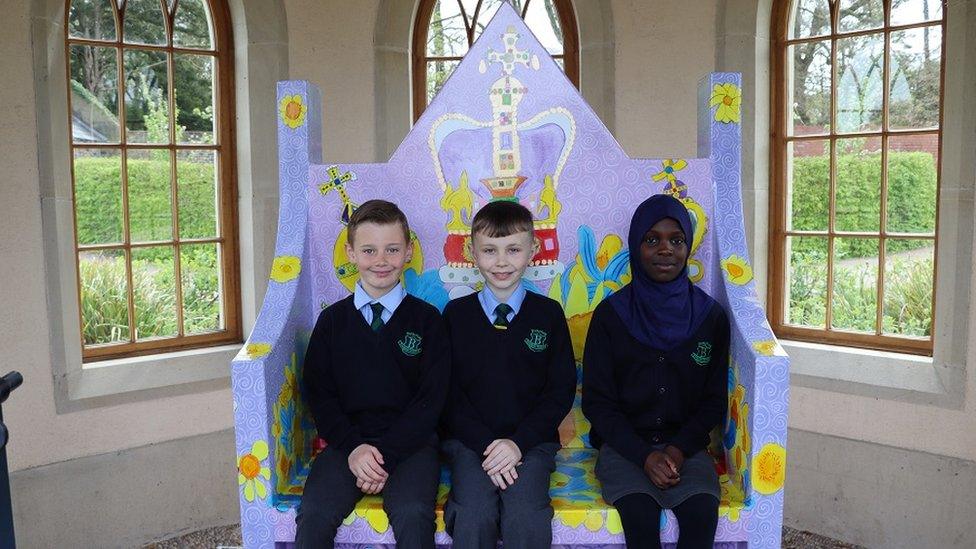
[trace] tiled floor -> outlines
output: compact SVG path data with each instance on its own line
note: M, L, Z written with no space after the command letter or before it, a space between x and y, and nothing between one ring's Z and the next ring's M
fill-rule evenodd
M223 547L239 547L241 543L241 537L239 525L233 525L202 530L162 541L146 545L143 549L213 549ZM845 543L815 534L784 527L783 536L783 549L859 549L859 546Z

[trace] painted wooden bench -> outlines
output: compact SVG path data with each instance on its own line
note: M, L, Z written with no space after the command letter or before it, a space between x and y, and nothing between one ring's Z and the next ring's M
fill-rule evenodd
M238 472L243 540L247 548L288 546L295 536L295 512L312 457L322 446L300 394L300 372L308 337L319 310L349 294L358 274L343 254L348 216L358 203L376 197L399 203L411 222L414 256L403 276L407 291L442 308L450 298L473 291L481 282L468 253L470 219L480 206L494 199L517 199L534 211L540 249L525 277L528 287L562 302L579 359L591 313L601 300L630 279L624 239L632 210L649 194L672 193L686 204L696 224L689 269L691 278L727 308L733 326L727 424L715 431L711 450L723 485L716 547L779 547L782 518L788 395L788 360L772 334L756 294L744 236L740 190L741 82L738 73L712 73L699 86L699 158L630 159L512 9L504 5L388 162L368 164L323 163L321 157L322 110L319 90L305 81L279 82L277 95L280 174L280 208L276 250L266 297L252 333L232 365ZM552 481L554 546L624 547L619 515L602 499L593 468L597 451L589 447L589 425L576 404L560 429L563 445ZM336 542L345 547L393 546L393 535L379 497L365 497L341 527ZM437 544L449 546L440 511L448 489L446 473L439 492ZM678 534L673 515L663 515L663 541L673 544ZM662 121L651 133L686 121Z

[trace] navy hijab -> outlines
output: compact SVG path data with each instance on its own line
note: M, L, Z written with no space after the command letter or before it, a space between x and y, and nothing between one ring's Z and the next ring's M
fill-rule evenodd
M694 285L687 277L687 261L678 276L672 281L665 283L654 282L643 270L640 260L640 247L645 234L659 221L666 218L674 219L685 234L689 255L694 233L690 217L686 208L681 202L669 195L654 195L639 205L632 218L628 238L632 279L630 283L608 298L617 313L632 336L649 347L665 351L671 350L686 341L698 328L707 316L714 301L705 292Z

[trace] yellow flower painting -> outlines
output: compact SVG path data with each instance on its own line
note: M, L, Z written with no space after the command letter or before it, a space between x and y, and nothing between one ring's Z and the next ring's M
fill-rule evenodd
M284 124L293 129L300 127L304 123L307 112L307 105L303 104L303 99L301 95L296 94L289 96L287 95L282 98L279 105L279 113Z
M768 495L775 493L783 487L785 481L786 461L786 451L781 445L774 443L766 443L753 459L753 469L752 476L754 489L761 494Z
M352 513L343 520L343 524L350 525L358 518L364 519L374 531L381 534L386 532L390 526L389 519L383 508L381 497L376 495L366 495L356 507Z
M751 267L745 259L737 255L731 255L721 261L721 267L728 281L737 285L745 285L753 279L753 272Z
M271 352L272 346L268 343L263 343L258 342L254 343L248 343L244 349L248 359L254 360L266 356Z
M299 258L294 256L278 256L273 261L271 272L270 279L276 282L285 283L298 277L301 270L301 263Z
M715 120L722 123L739 123L741 111L741 91L734 83L726 83L714 85L709 103L710 107L717 107L715 114Z
M779 351L779 344L774 340L764 340L762 341L757 341L752 344L753 348L762 356L774 356Z
M269 445L261 439L253 443L249 452L239 456L237 461L239 485L242 489L245 500L252 503L256 497L264 500L267 496L267 488L258 477L262 477L266 480L270 480L271 474L270 468L262 464L269 456Z

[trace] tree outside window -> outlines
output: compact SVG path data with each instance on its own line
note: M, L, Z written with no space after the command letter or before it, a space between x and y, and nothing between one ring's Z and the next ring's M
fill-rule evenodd
M452 73L470 47L481 34L502 3L510 3L522 17L527 25L566 73L575 86L579 86L579 62L578 39L575 16L570 0L423 0L418 8L414 28L413 85L414 119L418 118Z

